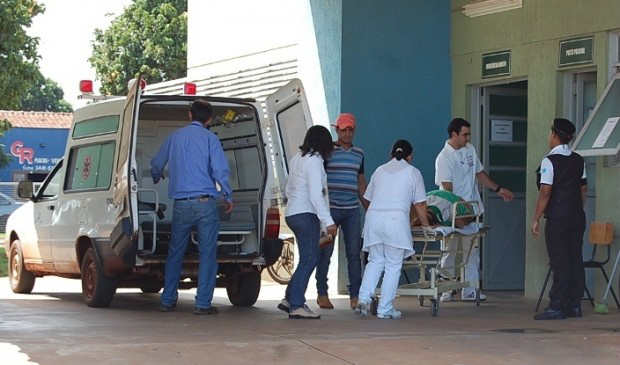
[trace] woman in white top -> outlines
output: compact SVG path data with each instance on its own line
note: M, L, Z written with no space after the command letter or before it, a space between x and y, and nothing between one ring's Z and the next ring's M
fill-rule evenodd
M317 264L319 255L319 243L322 223L326 228L328 234L336 235L336 227L330 213L328 201L327 182L324 166L324 161L330 157L333 150L332 136L324 126L312 126L307 132L299 152L291 160L289 164L289 176L286 188L287 204L285 220L295 235L299 254L299 262L293 275L287 287L285 297L277 308L289 313L289 318L302 319L320 319L320 315L314 313L306 305L305 294L309 279Z
M381 289L381 294L377 311L377 318L401 318L401 312L394 309L393 304L402 266L402 261L414 253L409 216L412 203L426 230L431 230L427 218L426 195L423 179L419 170L409 164L412 159L412 146L407 140L399 140L394 143L391 153L392 159L377 169L373 174L364 196L370 203L366 216L363 235L364 239L363 250L369 252L368 263L365 268L359 295L359 301L355 311L359 315L363 317L367 316L370 302L382 273L385 271Z

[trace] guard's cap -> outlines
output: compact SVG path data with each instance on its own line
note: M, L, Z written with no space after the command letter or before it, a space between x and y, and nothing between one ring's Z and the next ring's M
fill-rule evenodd
M574 124L568 120L563 118L555 118L553 122L553 129L570 137L575 133L576 129Z

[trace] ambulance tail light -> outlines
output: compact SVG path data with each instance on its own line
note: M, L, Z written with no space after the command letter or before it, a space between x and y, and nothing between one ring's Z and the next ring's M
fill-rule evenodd
M79 89L81 93L86 94L92 94L93 92L93 81L91 80L80 80L79 85Z
M187 82L185 83L184 84L184 92L182 92L186 95L196 95L196 84Z
M267 208L266 221L264 235L265 238L278 238L280 229L280 214L278 208L274 207Z

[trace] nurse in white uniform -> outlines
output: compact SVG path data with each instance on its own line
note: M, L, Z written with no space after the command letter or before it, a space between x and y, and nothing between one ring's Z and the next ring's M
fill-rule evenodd
M414 253L409 216L412 203L426 231L432 232L426 215L426 193L421 172L410 164L413 152L411 144L405 140L397 140L392 148L391 160L378 168L373 174L364 196L370 203L366 216L363 234L364 239L363 250L369 253L368 262L365 268L359 295L359 302L354 312L363 317L368 315L369 304L383 272L385 272L381 288L381 293L376 316L382 319L391 318L396 319L401 317L401 312L392 307L400 276L403 260Z

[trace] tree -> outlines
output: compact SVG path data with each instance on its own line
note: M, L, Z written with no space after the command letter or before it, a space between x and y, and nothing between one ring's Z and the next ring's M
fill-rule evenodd
M35 0L0 0L0 71L0 109L11 110L19 108L22 96L29 87L35 82L38 69L38 56L37 51L38 39L27 35L25 29L32 24L32 18L38 14L44 12L44 7Z
M26 92L21 101L21 110L28 111L66 112L73 112L72 106L67 101L63 100L64 93L61 87L54 81L43 76L40 71L37 70L37 81Z
M89 60L102 84L101 92L105 94L122 95L127 94L127 83L140 72L144 73L148 82L152 83L184 77L186 73L187 33L187 0L136 0L128 6L120 16L113 20L109 28L104 31L99 29L95 30L95 39L93 43L93 53Z
M44 6L39 4L34 0L0 0L0 71L0 109L7 110L13 110L19 108L22 96L29 87L35 82L38 69L38 56L37 51L38 39L27 35L25 29L32 24L32 18L44 11ZM10 157L4 150L4 146L0 146L0 169L9 165ZM4 135L11 127L10 121L0 119L0 137Z

